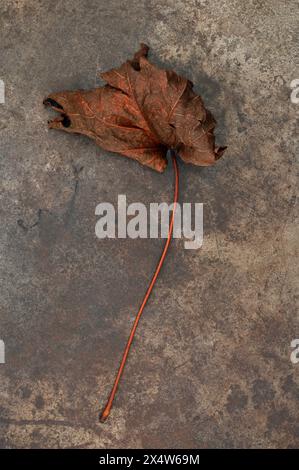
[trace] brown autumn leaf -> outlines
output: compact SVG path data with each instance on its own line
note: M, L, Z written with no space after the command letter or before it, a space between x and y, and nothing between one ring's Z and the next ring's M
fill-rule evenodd
M179 175L176 157L176 151L185 162L203 166L212 165L223 153L226 147L216 147L213 133L216 123L210 112L206 110L200 96L196 95L192 89L193 85L190 81L178 75L173 71L160 69L147 61L148 46L142 44L140 49L133 57L120 67L101 74L107 85L91 90L66 91L49 95L43 102L61 115L49 123L50 128L62 129L68 132L84 134L92 138L102 147L129 157L160 172L164 170L167 164L166 152L170 147L175 176L173 209L167 239L155 271L134 321L108 401L100 416L100 421L103 422L108 418L128 356L141 315L150 296L165 259L172 236L175 211L178 199L179 187Z
M49 122L49 127L86 135L95 140L98 145L107 150L127 156L160 172L164 170L167 164L166 152L168 148L175 149L184 162L202 166L212 165L221 157L226 147L216 147L213 133L216 123L211 113L206 109L200 96L194 93L192 82L178 75L174 71L161 69L147 61L148 46L141 44L140 50L129 60L119 67L101 74L107 85L89 90L65 91L51 94L44 100L44 104L59 112L60 116Z

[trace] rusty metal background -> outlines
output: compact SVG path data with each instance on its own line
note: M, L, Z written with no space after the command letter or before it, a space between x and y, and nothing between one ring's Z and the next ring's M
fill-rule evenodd
M296 305L296 223L295 124L299 106L291 103L289 83L296 77L296 1L225 0L218 2L199 0L129 0L125 2L88 0L2 0L0 7L0 78L5 82L6 100L0 107L1 222L1 297L0 336L6 344L6 364L0 364L0 425L1 447L195 448L200 447L297 447L299 442L298 407L299 366L290 362L290 342L299 335ZM154 63L167 65L190 78L219 122L218 139L229 146L225 156L215 167L202 169L181 165L181 202L204 202L204 244L201 250L184 250L181 240L175 240L141 323L110 420L102 425L97 422L98 411L105 402L132 320L161 250L161 240L97 240L94 234L96 204L103 201L116 203L118 194L127 194L128 202L155 202L171 200L172 171L160 175L121 157L108 155L86 138L48 132L42 100L49 91L91 87L98 83L97 73L122 62L136 50L141 40L150 44Z

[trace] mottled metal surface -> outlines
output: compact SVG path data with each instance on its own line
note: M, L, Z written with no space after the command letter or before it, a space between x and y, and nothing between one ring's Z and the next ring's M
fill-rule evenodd
M6 84L6 103L0 105L1 220L1 302L0 335L6 346L6 364L0 364L0 413L1 447L195 448L200 447L297 447L299 442L298 406L299 366L290 361L290 341L299 336L299 323L296 309L295 158L295 124L299 106L290 102L290 81L296 77L296 1L223 0L218 2L196 0L129 0L125 2L88 0L2 0L0 6L0 77ZM219 122L218 140L229 147L224 157L215 167L202 169L181 165L181 202L204 202L204 244L201 250L184 250L182 241L174 240L166 263L140 325L111 418L104 424L97 423L99 409L105 403L133 318L161 250L161 240L97 240L94 234L96 204L103 201L116 202L118 194L127 194L128 202L170 201L172 193L172 170L160 175L129 160L103 151L87 139L47 130L48 115L41 102L50 91L95 86L97 72L121 63L136 50L141 40L150 44L152 61L171 67L192 80Z

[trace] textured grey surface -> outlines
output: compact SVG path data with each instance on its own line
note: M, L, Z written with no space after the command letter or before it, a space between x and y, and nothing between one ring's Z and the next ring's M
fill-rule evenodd
M298 22L297 1L224 0L219 2L188 0L83 1L79 0L2 0L0 6L0 74L6 85L6 103L0 106L1 222L1 303L0 336L6 343L6 365L0 365L0 413L1 447L141 447L145 448L248 447L297 447L299 442L299 366L290 362L290 341L299 336L299 325L296 307L296 218L295 127L299 107L290 102L290 80L297 78L295 29ZM181 201L205 203L203 248L196 251L184 250L182 241L175 241L143 317L110 420L103 424L97 422L98 411L105 402L133 319L161 249L161 240L96 240L94 207L101 201L116 202L118 194L127 194L128 202L170 201L172 194L172 172L170 167L163 176L124 158L104 152L87 139L47 130L48 111L41 104L48 92L95 86L97 73L125 61L137 48L141 40L151 45L151 61L173 68L193 81L217 119L219 142L229 145L224 158L214 167L201 169L181 164Z

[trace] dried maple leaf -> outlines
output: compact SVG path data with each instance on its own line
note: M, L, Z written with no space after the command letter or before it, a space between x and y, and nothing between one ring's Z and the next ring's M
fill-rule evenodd
M91 90L66 91L49 95L43 102L61 115L49 123L49 127L86 135L94 139L99 145L107 150L119 153L136 160L160 172L164 170L167 164L166 152L171 149L175 177L173 207L168 236L153 276L134 321L112 389L106 405L100 417L101 421L105 421L109 415L118 386L122 375L137 326L165 259L172 236L175 210L178 199L179 177L176 155L176 151L185 162L203 166L211 165L222 155L226 147L215 147L214 130L216 122L210 112L206 110L200 96L196 95L192 89L193 85L190 81L178 75L173 71L160 69L147 61L148 46L142 44L140 49L133 57L120 67L101 74L107 85Z
M127 156L160 172L164 170L167 164L166 154L168 149L175 149L185 162L203 166L211 165L222 156L226 147L215 147L214 129L216 122L211 113L205 108L201 97L194 93L192 82L178 75L174 71L161 69L147 61L148 46L142 44L140 50L129 60L119 67L101 74L107 85L90 90L65 91L50 94L43 102L60 113L59 117L49 122L49 127L86 135L95 140L98 145L107 150Z

